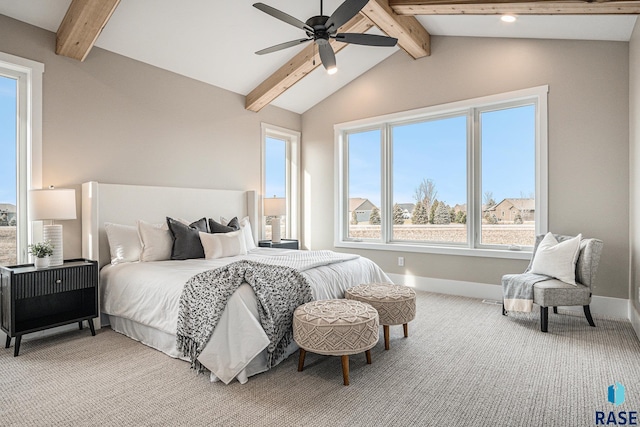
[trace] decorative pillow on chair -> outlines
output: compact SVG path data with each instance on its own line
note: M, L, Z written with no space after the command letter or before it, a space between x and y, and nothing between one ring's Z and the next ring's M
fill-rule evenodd
M134 262L139 261L142 248L137 228L133 226L110 223L105 223L104 226L109 244L111 257L111 264L116 264L126 262Z
M203 218L188 225L167 216L167 224L172 236L173 240L171 255L171 260L180 260L204 258L204 250L200 239L199 232L207 232L207 219Z
M242 230L232 232L211 234L202 232L199 233L201 242L204 249L205 258L210 259L214 259L239 255L245 255L247 251L243 233Z
M226 226L212 219L208 219L209 229L209 233L226 233L236 231L240 229L240 225L237 217L232 218Z
M575 237L559 243L552 233L547 233L538 246L532 264L530 272L532 273L550 276L569 284L576 285L575 278L576 263L578 258L582 236L581 234Z

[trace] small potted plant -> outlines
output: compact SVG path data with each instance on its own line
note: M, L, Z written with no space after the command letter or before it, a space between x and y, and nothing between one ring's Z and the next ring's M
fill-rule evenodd
M53 253L54 248L50 241L42 242L28 245L28 249L29 253L35 257L34 261L34 265L36 269L41 269L49 267L50 263L50 257Z

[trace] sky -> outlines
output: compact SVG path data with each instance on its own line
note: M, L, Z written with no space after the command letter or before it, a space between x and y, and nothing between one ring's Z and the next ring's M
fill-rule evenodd
M17 91L16 80L6 77L0 76L0 203L5 203L16 204L16 108L17 104L16 91Z
M265 197L286 197L286 144L284 140L267 137L265 143Z
M392 126L393 186L393 203L415 203L415 190L424 179L433 180L437 192L436 198L452 206L467 203L466 115L415 123ZM496 203L505 198L531 197L535 190L535 106L530 105L481 113L482 173L482 193L491 192ZM380 155L381 133L380 129L349 134L349 197L367 198L380 207L381 161Z

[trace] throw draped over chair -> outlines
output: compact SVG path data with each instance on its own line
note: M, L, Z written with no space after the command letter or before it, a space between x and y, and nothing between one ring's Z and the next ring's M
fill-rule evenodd
M548 332L548 308L553 306L553 312L557 313L557 306L583 306L585 316L591 327L596 327L591 315L589 304L591 303L592 289L601 255L603 244L601 240L591 238L581 240L578 259L576 265L576 286L554 279L547 280L539 282L534 285L533 302L540 306L541 332ZM531 270L534 257L540 243L545 235L538 235L536 239L532 258L525 273ZM559 243L574 237L554 234L554 236ZM502 315L507 315L503 302Z

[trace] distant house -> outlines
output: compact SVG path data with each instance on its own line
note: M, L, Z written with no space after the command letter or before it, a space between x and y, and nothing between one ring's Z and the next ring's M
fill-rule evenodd
M466 213L467 211L466 204L456 204L453 209L454 209L454 212L457 213L461 211Z
M523 221L534 221L535 207L535 199L531 198L506 198L497 204L484 210L485 214L494 215L498 222L507 223L513 223L519 214Z
M356 213L356 217L358 222L368 222L371 214L371 210L376 206L366 198L349 198L349 219L351 220L353 211L357 212Z
M402 209L403 213L403 218L406 219L410 219L412 214L415 207L415 203L398 203L398 206Z
M15 224L17 212L16 206L12 204L0 204L0 226L5 226L10 225L13 223Z

